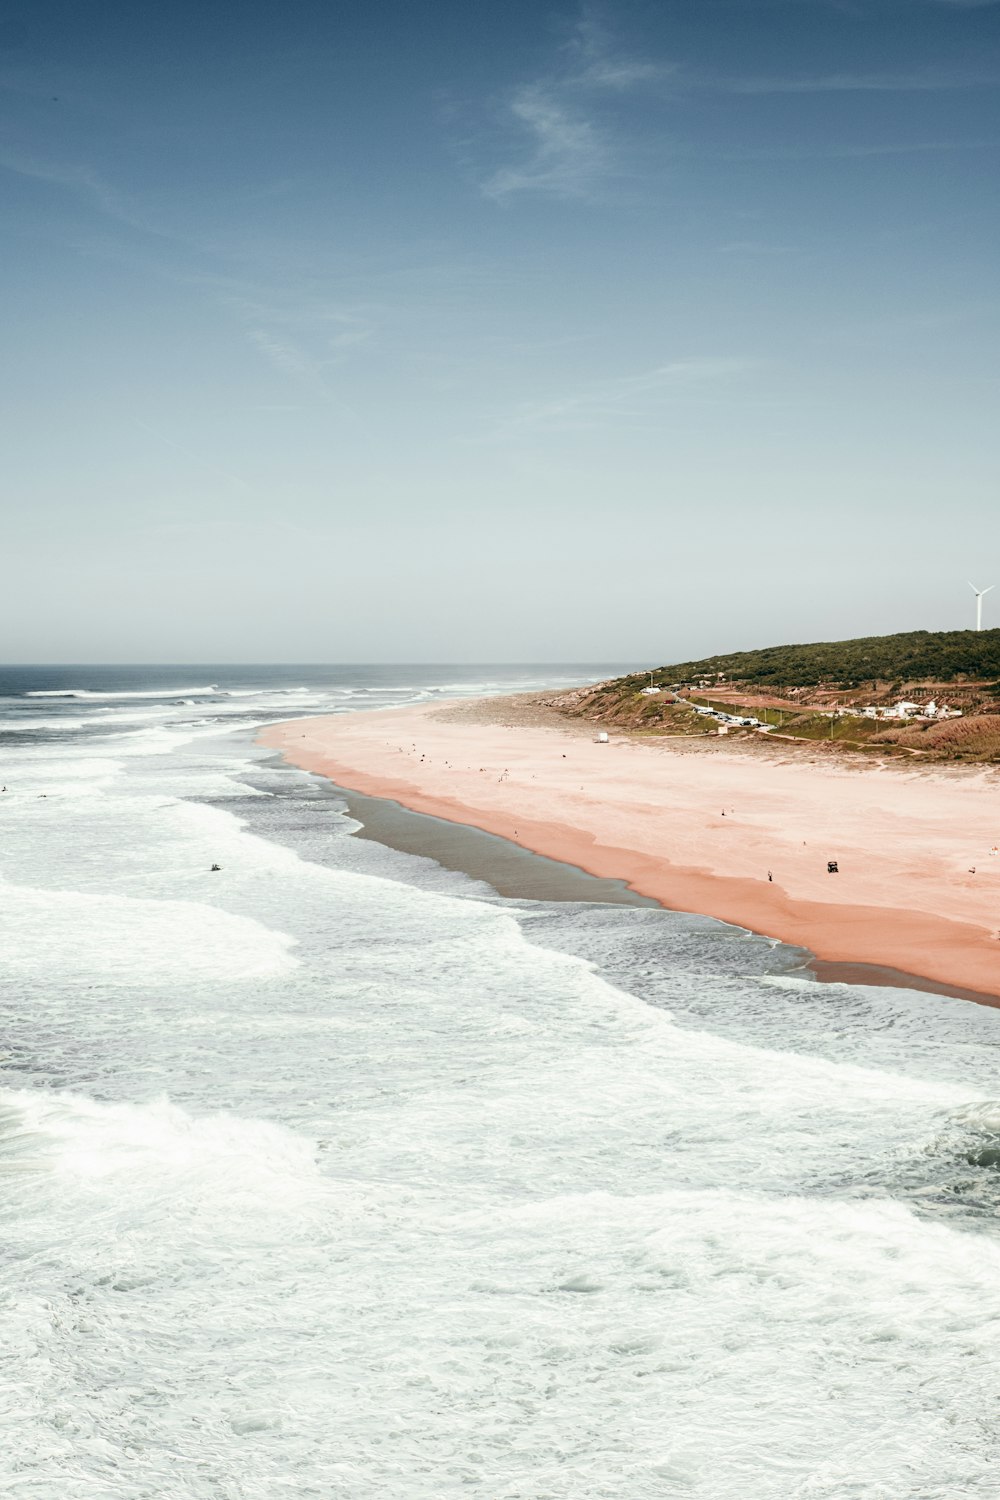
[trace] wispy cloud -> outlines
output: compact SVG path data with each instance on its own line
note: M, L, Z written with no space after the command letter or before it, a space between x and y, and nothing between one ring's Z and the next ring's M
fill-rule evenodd
M706 86L730 93L752 95L858 92L931 92L994 86L998 83L997 74L957 72L929 69L911 73L840 73L810 76L786 77L779 76L720 79L707 82Z
M136 218L123 196L89 165L77 163L62 163L44 160L29 154L5 147L0 149L0 169L28 179L66 189L103 212L121 221L138 227Z
M299 347L286 338L282 338L260 326L250 326L246 331L249 342L256 348L280 371L297 379L313 381L321 377L315 360L311 358Z
M564 82L573 86L626 91L638 84L662 79L669 70L659 63L623 54L617 47L614 36L598 10L593 6L588 6L573 29L564 49L566 63L562 76Z
M308 389L313 397L336 402L352 419L357 417L336 392L331 380L338 367L344 364L352 352L371 340L375 331L374 313L369 308L345 306L324 295L296 289L277 294L231 281L215 290L221 304L236 318L250 344L281 373Z
M525 403L518 407L503 427L503 434L509 436L519 430L558 429L579 429L604 423L640 420L656 409L685 394L720 383L736 379L764 368L764 361L738 356L714 357L689 357L668 362L637 374L619 377L584 390L541 401Z
M481 183L482 193L498 201L519 193L541 193L568 199L588 197L619 168L620 160L607 107L615 98L663 78L667 70L653 62L624 55L616 49L612 38L595 10L587 8L563 48L558 67L549 74L513 88L501 108L501 123L508 135L513 131L525 147L516 160L493 170Z
M772 146L757 148L740 148L713 154L724 160L737 162L744 161L789 162L835 160L857 160L872 158L984 150L995 148L996 142L980 140L964 141L941 141L841 144L832 143L825 146Z
M499 120L508 159L480 179L482 194L499 202L525 193L568 199L600 197L613 179L630 175L627 162L630 127L623 121L622 105L640 90L661 100L711 93L738 96L936 93L994 87L1000 82L1000 73L983 69L960 70L936 67L895 71L846 71L812 75L714 76L652 59L623 54L597 8L587 8L561 49L557 64L549 73L514 87L500 105ZM966 149L982 144L934 141L907 145L879 144L829 149L819 154L834 156L867 156ZM790 160L815 153L792 146L776 153L735 151L738 156L785 157ZM958 8L996 3L1000 0L931 0Z
M521 192L543 192L566 198L586 196L611 163L611 147L596 123L579 110L570 108L551 85L536 83L519 88L509 104L510 114L530 137L531 145L526 157L517 164L499 168L482 185L483 194L496 200Z
M253 486L241 476L229 470L221 468L206 459L200 454L142 420L133 417L133 425L137 428L190 461L205 472L225 479L247 493L254 493Z
M373 337L375 322L370 309L338 303L334 297L302 284L323 279L318 265L297 268L297 275L279 263L271 267L272 276L258 284L242 267L228 268L226 250L210 236L198 236L172 226L162 210L154 222L141 205L118 190L89 164L46 159L10 148L0 148L0 170L65 192L115 226L137 232L94 241L80 236L74 224L74 241L83 252L136 264L168 281L193 288L230 314L249 343L279 372L307 389L312 397L336 405L355 421L356 415L340 398L330 377L351 353ZM164 434L147 430L165 444L181 448ZM241 484L239 476L225 475Z

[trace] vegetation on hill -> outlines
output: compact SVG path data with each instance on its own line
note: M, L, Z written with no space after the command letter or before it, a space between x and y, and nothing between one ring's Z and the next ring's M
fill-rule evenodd
M939 723L928 722L895 728L883 729L874 737L875 745L890 743L935 759L993 761L1000 759L1000 714L978 714L970 717Z
M877 682L951 682L964 679L996 681L1000 676L1000 629L941 632L918 631L843 641L778 646L720 655L666 666L653 673L656 684L689 683L723 674L728 680L774 688L811 687L826 684L850 689ZM639 686L649 678L636 673L634 679Z
M728 714L763 720L776 741L806 743L825 750L870 751L913 759L1000 761L1000 629L987 631L925 632L768 648L667 665L651 673L637 673L564 694L551 705L567 716L586 719L633 734L703 736L720 734L719 721L697 714L695 705L710 706ZM963 717L943 721L935 718L893 722L860 714L861 706L878 705L884 710L906 698L922 704L932 697ZM760 744L765 738L758 727L723 723L722 732ZM650 683L662 690L649 694Z

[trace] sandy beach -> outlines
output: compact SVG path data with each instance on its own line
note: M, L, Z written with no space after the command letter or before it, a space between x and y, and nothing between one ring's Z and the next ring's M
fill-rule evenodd
M594 727L528 711L517 700L496 699L289 721L265 729L259 738L299 767L327 775L344 787L503 836L533 851L615 879L673 909L702 913L808 949L821 960L885 966L972 991L1000 1005L1000 822L997 780L993 770L922 768L786 753L777 745L730 746L717 742L619 737L597 744Z

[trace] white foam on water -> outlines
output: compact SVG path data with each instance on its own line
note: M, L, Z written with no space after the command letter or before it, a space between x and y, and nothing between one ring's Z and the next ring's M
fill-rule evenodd
M18 1457L7 1475L45 1494L115 1495L268 1496L283 1487L356 1496L549 1495L565 1500L605 1496L810 1497L976 1494L994 1471L996 1449L985 1433L999 1373L1000 1261L996 1245L919 1221L896 1204L827 1202L728 1189L538 1195L483 1195L444 1180L417 1189L366 1174L349 1147L329 1148L271 1124L230 1115L196 1117L161 1100L144 1107L99 1105L86 1098L5 1094L11 1133L0 1145L8 1252L31 1271L31 1292L6 1309L6 1348L17 1360Z
M293 697L319 701L328 694L326 689L321 691L303 686L277 688L268 687L250 688L245 689L231 688L226 690L226 695L231 698L270 696L281 698ZM347 689L336 689L330 690L338 694L351 692Z
M105 737L114 743L114 754L125 756L145 756L173 752L192 742L201 734L207 735L217 732L213 724L202 728L190 723L182 725L160 725L111 733Z
M93 727L103 727L125 723L146 723L164 721L175 715L177 705L157 704L142 709L109 707L94 710L91 716L84 722Z
M195 902L142 900L129 897L35 890L0 881L0 941L8 978L44 983L47 974L70 970L81 985L99 978L110 983L158 985L218 975L231 980L285 972L294 965L293 938L246 919Z
M85 728L98 722L95 718L67 718L28 718L21 721L0 721L0 735L33 733L39 730L49 731L72 732Z
M110 730L121 724L150 723L161 722L176 716L177 705L160 705L142 709L125 709L109 708L97 709L86 717L55 717L30 716L19 720L0 720L0 735L33 733L40 730L71 733L83 730ZM212 711L218 713L218 705L212 704Z
M104 761L67 746L19 750L18 777L60 792L0 801L0 948L5 964L0 1105L0 1421L15 1439L0 1449L0 1489L39 1500L271 1500L283 1494L410 1500L663 1500L949 1500L990 1493L999 1459L994 1401L1000 1369L1000 1245L995 1218L971 1218L938 1176L961 1185L1000 1134L1000 1104L987 1087L959 1082L966 1037L951 1006L934 1077L935 1018L926 996L913 1006L924 1077L909 1074L905 999L870 1047L861 1031L849 1062L758 1043L679 1024L577 958L531 945L512 908L355 872L348 824L315 803L310 860L274 840L307 806L246 787L239 743L182 729ZM704 924L705 964L685 980L705 1002L721 993Z
M158 689L105 691L82 689L59 689L33 690L26 692L24 696L28 698L45 698L95 700L141 699L178 699L186 697L212 696L219 693L220 689L215 685Z
M2 776L7 790L0 799L0 819L6 814L20 816L29 803L40 800L86 798L97 796L117 779L122 769L122 760L104 757L73 755L68 747L40 746L33 752L18 744L17 750L4 754ZM0 847L0 864L3 858L3 851ZM16 838L16 826L12 831Z

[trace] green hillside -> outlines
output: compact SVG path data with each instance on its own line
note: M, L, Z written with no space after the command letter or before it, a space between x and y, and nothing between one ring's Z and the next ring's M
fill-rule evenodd
M732 653L664 666L653 675L659 684L686 683L722 674L729 680L774 687L813 686L821 684L849 688L877 682L952 682L958 680L996 681L1000 679L1000 630L939 632L918 631L843 641L778 646Z

